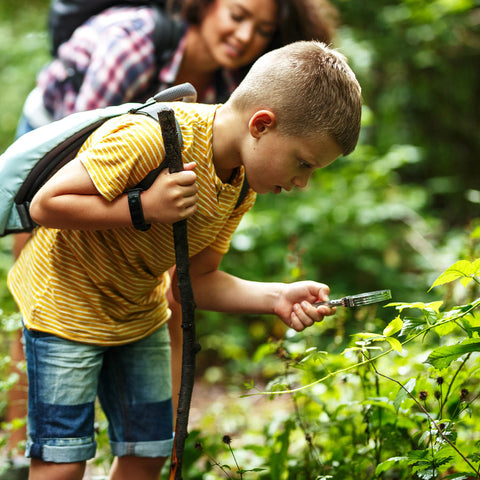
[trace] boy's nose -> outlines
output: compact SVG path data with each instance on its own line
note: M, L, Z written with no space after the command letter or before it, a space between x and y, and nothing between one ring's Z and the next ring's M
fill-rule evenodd
M310 175L305 175L303 176L298 176L294 178L292 182L295 187L299 188L303 188L307 186Z

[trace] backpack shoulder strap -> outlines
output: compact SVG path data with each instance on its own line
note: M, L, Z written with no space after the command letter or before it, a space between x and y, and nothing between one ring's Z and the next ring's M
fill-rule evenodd
M168 102L182 99L188 102L196 102L197 93L194 87L189 83L184 83L169 88L158 93L144 104L137 108L130 110L130 113L134 113L147 115L158 122L158 113L162 110L169 107L158 102ZM168 165L164 159L159 166L147 174L147 176L134 188L139 188L144 190L149 188L162 170ZM177 136L181 150L183 143L181 129L177 119L175 117Z
M35 226L29 215L29 203L40 187L60 168L75 157L80 147L92 132L110 118L129 113L144 113L158 120L154 113L156 102L166 102L194 97L195 91L192 85L183 84L161 92L145 104L126 104L73 114L61 120L46 125L26 134L15 141L0 157L0 177L7 188L0 188L0 236L23 231L31 231ZM161 166L145 183L152 182L163 166ZM157 103L156 109L165 108L165 104ZM177 129L180 135L179 125Z

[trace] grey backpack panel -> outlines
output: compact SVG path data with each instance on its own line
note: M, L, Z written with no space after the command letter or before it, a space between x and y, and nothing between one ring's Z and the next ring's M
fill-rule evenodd
M157 112L164 107L161 103L185 98L192 101L196 98L196 91L191 84L183 84L163 91L144 104L130 103L83 112L76 113L36 129L24 135L15 141L0 157L0 236L15 233L31 231L35 226L30 217L28 210L30 201L41 186L60 168L75 157L81 146L92 132L110 118L129 113L145 113L157 120Z

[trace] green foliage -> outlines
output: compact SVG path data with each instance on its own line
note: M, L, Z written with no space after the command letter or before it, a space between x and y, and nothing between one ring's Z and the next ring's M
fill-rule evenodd
M11 251L12 239L8 237L0 239L0 310L2 310L6 313L13 313L16 309L13 299L10 294L10 293L6 287L6 279L8 271L13 263L13 259Z
M362 85L365 100L376 116L377 124L365 132L368 144L374 144L383 152L388 151L392 144L409 144L422 148L423 154L422 162L401 169L401 181L424 185L429 195L429 208L452 224L461 226L477 214L478 206L478 188L480 139L478 135L479 64L480 31L478 17L480 3L476 0L422 0L381 0L362 2L335 0L344 22L339 35L339 43L349 56Z
M0 117L0 153L13 141L17 124L25 98L35 84L36 75L50 57L48 50L47 36L46 32L48 0L39 0L29 1L22 0L14 2L0 1L0 18L5 19L0 22L0 32L2 40L0 44L0 83L2 87Z
M336 45L347 55L362 85L365 103L360 143L355 152L316 174L308 190L277 196L263 195L241 225L222 267L243 277L271 281L291 281L310 278L329 284L332 298L390 287L394 300L385 308L374 305L355 310L339 309L335 316L301 334L290 332L276 318L198 313L198 335L203 348L198 357L199 377L212 386L249 384L248 393L272 399L268 421L253 408L244 411L231 396L230 405L211 414L203 413L188 437L184 463L189 467L184 478L210 480L220 478L321 480L326 479L379 479L480 478L479 399L479 253L478 190L480 143L478 134L480 46L478 0L377 0L366 2L334 0L343 18ZM39 69L49 58L45 25L49 0L0 2L0 78L2 85L0 120L0 152L11 143L22 105ZM6 288L6 274L11 265L11 239L0 240L0 307L3 311L0 358L0 407L4 409L6 392L15 380L8 372L8 344L19 324L13 301ZM110 462L104 418L99 414L99 453L96 463L106 471ZM221 441L226 432L235 432L231 445ZM288 398L288 413L278 406ZM0 442L3 447L8 431L3 429ZM9 429L21 426L21 421L3 427Z
M270 397L273 411L281 398L288 397L291 402L290 414L279 411L278 417L264 426L261 437L253 443L245 442L235 451L236 463L223 452L218 438L211 434L207 423L195 432L195 440L203 445L194 467L186 472L187 478L308 479L441 479L466 479L480 478L480 442L477 435L480 419L480 380L478 376L480 352L480 300L471 284L480 285L477 259L457 261L434 279L432 288L443 288L443 299L430 302L393 302L385 306L391 319L385 323L372 310L364 323L372 329L351 335L346 347L331 342L325 347L320 338L330 327L327 319L319 335L289 332L283 340L273 340L260 346L254 357L254 362L269 363L277 371L265 388L257 387L254 381L248 385L247 399L260 395ZM449 287L461 286L461 292L454 294L463 299L468 288L472 297L459 304L453 300ZM193 474L207 455L214 468ZM248 466L243 469L240 457Z

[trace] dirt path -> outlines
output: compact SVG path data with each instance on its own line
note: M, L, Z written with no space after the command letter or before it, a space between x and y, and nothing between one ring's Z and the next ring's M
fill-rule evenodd
M220 385L210 385L206 383L196 383L194 388L189 419L189 431L198 429L205 435L211 434L228 435L232 438L232 445L236 448L240 448L245 442L245 435L250 441L252 433L260 433L265 425L269 424L272 419L288 415L292 410L292 402L288 395L277 397L272 401L269 396L258 395L241 398L249 391L243 390L235 391L226 389ZM84 480L107 480L108 476L104 470L89 463Z

